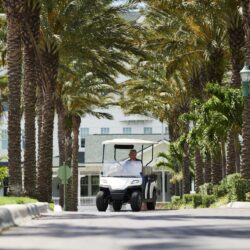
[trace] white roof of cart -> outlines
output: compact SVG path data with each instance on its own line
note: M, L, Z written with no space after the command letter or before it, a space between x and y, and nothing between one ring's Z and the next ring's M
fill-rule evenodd
M119 139L115 139L103 141L102 144L106 144L104 145L111 144L128 145L139 144L157 144L157 142L147 140L135 139L130 139L123 138Z

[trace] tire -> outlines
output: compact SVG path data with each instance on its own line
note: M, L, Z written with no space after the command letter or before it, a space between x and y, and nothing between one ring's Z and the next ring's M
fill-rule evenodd
M153 202L147 202L146 206L147 204L147 209L150 210L155 210L156 202L157 198L156 194L156 190L154 190L153 193Z
M130 201L131 205L131 209L134 211L139 211L141 210L142 202L142 195L140 191L134 191L131 196L131 200Z
M113 203L113 207L114 211L120 211L122 206L122 201L116 200L114 200Z
M105 193L103 191L99 191L97 194L96 199L96 206L99 212L100 211L106 211L106 210L108 206L108 201L109 200L105 199Z

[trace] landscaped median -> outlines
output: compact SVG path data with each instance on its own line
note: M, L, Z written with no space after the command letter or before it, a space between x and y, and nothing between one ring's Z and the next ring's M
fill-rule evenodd
M0 231L13 226L17 226L25 222L25 221L39 217L42 213L44 213L48 212L48 203L38 202L33 203L21 204L19 203L26 203L21 201L25 200L22 198L15 198L9 197L11 198L6 198L9 199L11 204L4 205L0 205ZM0 198L0 204L6 204L6 199L3 203L3 198ZM32 202L32 200L26 200L27 203L29 201ZM13 204L13 203L17 203L18 204ZM16 202L13 201L16 200Z

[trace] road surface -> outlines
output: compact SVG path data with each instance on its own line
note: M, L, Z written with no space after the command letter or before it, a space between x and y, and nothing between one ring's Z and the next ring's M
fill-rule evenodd
M99 213L95 211L90 211L74 213L55 213L47 214L37 220L31 221L20 227L11 229L0 234L0 250L100 250L156 250L160 249L183 250L222 250L250 250L250 209L215 209L177 210L133 212L132 211Z

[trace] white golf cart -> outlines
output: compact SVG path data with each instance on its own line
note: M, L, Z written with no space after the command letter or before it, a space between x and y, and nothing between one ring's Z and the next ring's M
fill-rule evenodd
M156 187L156 176L152 172L152 168L148 166L153 161L153 151L155 142L136 139L114 139L112 140L103 141L103 156L102 160L103 166L100 178L100 190L96 197L96 204L98 211L106 211L108 204L112 205L114 211L120 211L123 204L130 203L131 207L133 211L141 211L142 202L145 202L148 210L154 210L155 208L157 196ZM141 159L132 161L127 158L130 149L137 149L141 154ZM151 157L145 165L143 163L143 154L146 149L152 151ZM106 158L112 158L112 161Z

